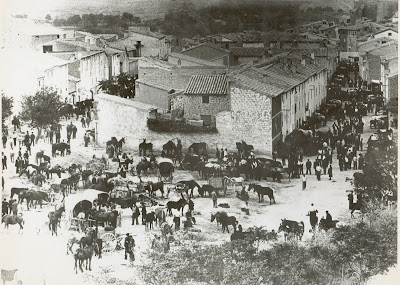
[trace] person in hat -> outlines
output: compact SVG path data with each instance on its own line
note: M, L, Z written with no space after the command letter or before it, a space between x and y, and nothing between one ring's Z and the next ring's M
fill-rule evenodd
M9 211L9 204L6 199L5 197L2 203L2 216L7 215Z
M129 254L131 261L134 261L135 259L133 252L133 250L135 246L135 242L132 236L128 233L127 232L124 244L125 248L125 259L127 259L127 255Z

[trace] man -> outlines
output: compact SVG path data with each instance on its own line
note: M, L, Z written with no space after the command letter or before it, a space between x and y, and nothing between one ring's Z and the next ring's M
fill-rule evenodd
M305 174L303 174L302 179L302 190L305 190L306 188L306 181L307 179Z
M316 226L318 222L318 217L317 215L318 211L315 207L313 203L311 204L311 208L309 212L308 211L308 215L310 219L310 224L312 228L313 232L314 231Z
M30 136L28 131L27 131L25 136L24 139L24 145L27 145L30 141Z
M353 158L353 169L356 170L358 169L358 160L356 154Z
M331 164L328 169L328 172L329 180L332 180L333 175L333 171L332 166Z
M49 133L49 136L50 144L53 144L54 133L55 132L51 129Z
M91 120L90 117L87 117L86 120L86 124L88 128L90 128L90 124Z
M82 116L81 120L82 126L82 128L86 128L86 121L84 117Z
M311 170L312 164L310 160L308 159L307 158L306 167L306 174L310 174L311 176Z
M134 255L133 250L135 246L135 241L132 236L128 233L127 232L124 244L125 248L125 259L127 259L127 255L129 254L131 261L134 261L135 259Z
M328 211L326 211L326 218L325 218L327 226L330 227L331 227L332 223L332 217Z
M3 148L5 149L6 148L7 138L7 134L6 136L3 132L2 140L3 144Z
M213 207L216 208L217 208L217 195L215 191L216 190L214 190L211 195L212 197L213 203Z
M17 216L18 214L18 210L20 203L19 205L18 201L14 200L14 201L11 205L11 209L13 216Z
M361 170L363 169L364 163L364 158L362 154L359 154L358 164L358 168Z
M7 215L8 215L9 211L9 204L6 200L5 197L2 203L2 216Z
M145 223L145 217L147 213L146 207L144 203L142 205L142 225L146 224Z
M35 145L35 136L32 130L30 137L31 145L32 143L34 147Z
M135 225L135 221L137 226L138 224L139 226L138 218L140 214L140 211L136 204L135 203L132 215L132 225Z
M7 156L3 153L2 163L3 165L2 169L5 170L3 169L7 169Z
M316 170L317 180L320 181L321 179L321 171L322 169L320 165L318 164L316 168Z
M273 161L276 161L277 157L277 151L273 151L272 155L273 157Z
M57 129L56 136L56 143L60 143L61 134L59 129L58 131Z
M14 147L16 147L17 143L17 135L15 131L13 133L12 140L13 138Z

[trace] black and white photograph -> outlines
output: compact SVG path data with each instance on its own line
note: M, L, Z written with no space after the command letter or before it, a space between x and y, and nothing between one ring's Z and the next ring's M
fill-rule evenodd
M6 285L318 285L391 285L400 282L398 260L398 0L17 0L2 0L0 4L0 82L2 126L2 145L0 252L1 284Z

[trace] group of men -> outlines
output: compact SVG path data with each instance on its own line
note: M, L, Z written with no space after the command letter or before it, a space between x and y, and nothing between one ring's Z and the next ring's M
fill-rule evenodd
M10 198L10 199L8 202L5 197L4 200L2 202L2 218L4 215L8 215L12 213L12 215L16 216L17 215L21 215L22 217L22 204L18 203L18 201L14 199Z

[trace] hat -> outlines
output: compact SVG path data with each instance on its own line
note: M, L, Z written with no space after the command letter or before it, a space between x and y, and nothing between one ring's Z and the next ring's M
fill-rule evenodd
M131 234L127 233L126 236L129 236Z

